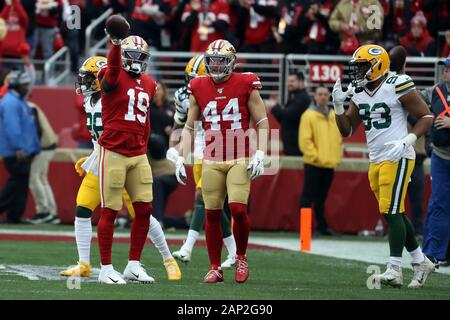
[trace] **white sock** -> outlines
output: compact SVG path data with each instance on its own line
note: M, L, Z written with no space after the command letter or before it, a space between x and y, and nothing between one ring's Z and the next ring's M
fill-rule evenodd
M236 252L237 248L236 247L236 243L233 235L223 239L224 244L228 252L228 257L232 257L236 256Z
M85 218L75 217L75 221L74 224L76 241L79 258L79 261L83 261L90 264L90 250L92 235L92 229L91 218Z
M152 216L151 215L150 222L150 227L148 235L150 239L153 243L160 253L164 261L165 260L173 258L168 246L165 236L160 224L157 219Z
M114 270L113 267L113 265L111 264L107 264L109 265L101 265L101 269L104 271L107 271Z
M389 257L389 262L392 266L397 267L398 267L400 271L401 270L402 262L402 258L400 257L391 257L393 256Z
M199 236L199 232L190 229L186 240L182 247L182 250L185 250L189 252L192 252L192 250Z
M128 262L128 266L126 267L135 268L140 267L140 261L134 260L129 260Z
M418 264L422 263L425 259L425 257L420 247L420 245L418 248L408 253L411 255L412 259L412 263L417 264Z

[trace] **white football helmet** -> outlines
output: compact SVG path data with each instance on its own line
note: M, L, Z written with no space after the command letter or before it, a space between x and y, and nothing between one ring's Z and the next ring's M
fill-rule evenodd
M147 67L148 61L150 57L149 47L145 40L138 36L133 36L126 37L121 43L123 68L128 72L133 73L138 75L144 73Z
M211 42L205 52L205 65L207 73L215 80L219 80L231 74L234 70L236 59L236 51L233 45L229 42L225 40L220 39Z

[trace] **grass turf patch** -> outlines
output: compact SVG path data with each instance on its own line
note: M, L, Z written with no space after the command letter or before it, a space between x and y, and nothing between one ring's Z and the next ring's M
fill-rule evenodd
M142 260L150 275L156 278L156 283L151 285L130 284L125 286L110 286L97 283L81 283L81 290L69 290L66 285L66 281L52 281L44 280L32 281L18 275L0 273L0 299L178 299L183 300L200 299L342 299L450 299L450 277L440 274L432 274L424 288L417 290L384 288L380 290L370 290L366 287L368 263L357 262L287 251L265 250L249 250L250 279L244 284L234 283L234 270L225 270L225 283L216 285L203 285L202 280L208 269L208 260L206 248L202 247L195 248L191 261L188 265L180 264L184 279L175 283L167 280L161 257L153 245L146 245ZM66 266L76 262L76 248L74 242L52 242L0 241L0 264L7 265L23 264L61 266L61 270ZM122 272L127 262L128 244L113 244L113 259L116 270ZM95 267L99 266L98 245L92 244L92 261ZM406 286L412 276L412 270L404 270L404 279ZM379 267L384 271L384 266Z

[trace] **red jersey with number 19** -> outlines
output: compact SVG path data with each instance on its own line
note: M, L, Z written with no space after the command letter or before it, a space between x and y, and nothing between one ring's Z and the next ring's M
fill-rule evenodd
M105 94L102 92L101 102L103 107L102 111L103 133L98 141L100 145L107 149L129 157L146 154L148 140L150 133L150 127L148 111L157 87L155 80L147 74L143 74L138 77L134 77L128 74L125 70L121 70L117 80L117 84L113 90ZM99 71L98 77L101 82L108 67L106 66Z
M188 88L188 92L192 94L200 108L202 123L205 133L205 137L206 147L204 151L204 159L218 161L225 161L248 157L249 155L249 131L250 113L248 107L248 103L249 97L252 91L261 89L261 83L257 75L250 73L235 73L234 71L226 82L220 83L215 83L211 77L207 76L194 78L190 82Z

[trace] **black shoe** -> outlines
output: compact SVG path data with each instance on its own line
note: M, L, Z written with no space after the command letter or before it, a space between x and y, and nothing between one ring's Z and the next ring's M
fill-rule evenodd
M439 265L441 267L450 267L450 260L445 260L447 261L441 261Z
M439 262L435 257L431 256L426 256L435 266L436 270L437 268L438 270L440 265Z

